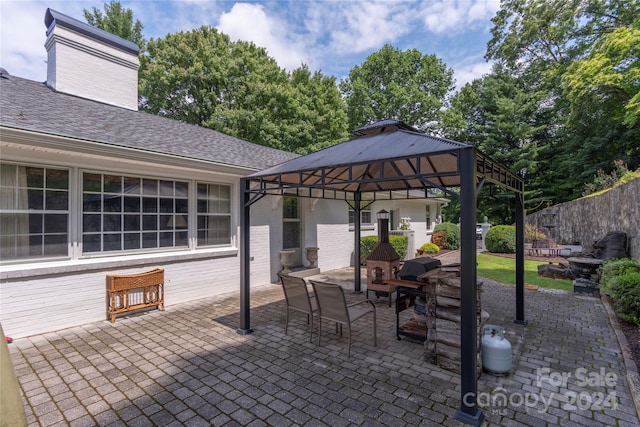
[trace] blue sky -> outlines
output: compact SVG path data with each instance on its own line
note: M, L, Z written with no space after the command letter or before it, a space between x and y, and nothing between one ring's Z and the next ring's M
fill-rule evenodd
M291 70L305 63L312 71L319 70L338 79L346 77L353 66L362 64L368 55L377 51L386 43L403 50L416 48L423 54L435 54L454 70L458 87L489 72L491 66L484 58L487 43L490 38L491 20L499 8L499 0L436 0L414 1L305 0L229 1L194 0L162 1L140 0L121 0L122 5L133 10L135 18L141 21L144 26L143 33L147 39L163 37L167 34L194 29L204 25L214 26L234 39L247 40L266 48L270 56L276 59L281 67ZM46 81L46 60L44 15L48 7L74 18L84 21L83 9L102 8L107 1L30 1L0 0L0 65L11 74L38 81Z

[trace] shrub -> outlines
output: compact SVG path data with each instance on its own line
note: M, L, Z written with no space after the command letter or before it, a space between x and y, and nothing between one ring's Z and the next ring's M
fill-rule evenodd
M616 280L611 283L610 288L611 297L614 309L621 318L640 326L640 271L634 271L629 269L624 271L621 275L616 276Z
M408 244L408 236L403 236L389 235L389 242L400 257L400 259L404 259L406 257ZM365 236L361 238L361 265L366 265L366 259L369 255L377 243L377 236Z
M636 272L640 272L640 262L632 259L624 258L619 259L605 260L600 268L600 290L605 293L610 293L612 287L616 282L619 276L624 274L629 271Z
M444 231L438 231L433 233L432 238L432 242L441 249L445 249L447 247L446 234Z
M450 222L444 222L439 224L434 227L434 234L432 238L433 242L438 245L442 249L449 249L454 250L460 248L460 230L458 226ZM436 234L439 232L444 232L444 238L442 242L436 241ZM439 236L437 240L441 240Z
M435 254L439 252L440 250L439 246L433 243L429 242L422 245L420 248L425 254Z
M515 230L515 226L503 225L498 225L490 228L485 237L485 246L489 252L498 253L515 253L515 243L516 237Z
M526 243L530 243L538 239L544 239L547 237L541 229L539 229L533 225L526 222L525 227L524 240Z
M596 174L593 179L593 182L589 183L585 183L585 189L582 194L584 196L606 189L613 188L623 176L627 175L629 171L626 163L621 160L614 160L614 168L608 175L601 169L597 170Z

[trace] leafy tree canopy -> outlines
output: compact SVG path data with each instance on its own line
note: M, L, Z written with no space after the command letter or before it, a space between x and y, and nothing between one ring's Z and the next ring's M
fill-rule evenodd
M142 110L207 127L259 144L294 152L303 153L335 143L346 137L346 116L343 103L334 79L317 72L312 75L304 65L290 74L280 68L274 59L268 56L266 50L246 41L231 41L228 36L211 27L204 26L195 30L170 34L162 39L151 39L147 46L148 55L142 56L139 81Z
M349 129L355 129L369 123L387 118L394 118L425 131L436 130L446 96L454 89L453 71L434 55L423 55L416 49L403 51L386 44L382 49L368 56L364 63L351 69L349 76L340 82L340 89L346 100L349 125Z
M135 43L140 47L140 53L144 51L146 41L142 34L143 26L139 20L133 21L133 13L131 9L124 9L118 0L111 0L108 4L104 3L104 14L94 6L91 11L83 8L84 16L88 24Z

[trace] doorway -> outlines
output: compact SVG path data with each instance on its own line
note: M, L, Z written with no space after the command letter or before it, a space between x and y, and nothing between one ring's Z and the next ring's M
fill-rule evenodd
M293 266L302 266L301 225L299 199L294 196L285 196L283 198L283 236L282 234L283 249L288 250L294 250L295 252L293 256Z

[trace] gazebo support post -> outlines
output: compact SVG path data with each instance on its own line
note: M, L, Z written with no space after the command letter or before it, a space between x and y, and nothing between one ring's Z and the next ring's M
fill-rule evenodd
M475 229L476 219L476 156L474 150L459 150L458 165L460 173L460 214L461 248L460 252L461 262L461 300L460 304L461 312L461 404L454 418L464 423L477 426L481 425L484 419L484 415L477 405L477 321L477 293Z
M241 206L240 225L240 234L241 238L240 251L240 326L237 331L240 335L244 335L254 332L250 325L250 203L249 182L246 178L241 178L240 183L240 202Z
M354 192L354 207L353 205L354 212L354 293L358 294L362 293L361 288L361 271L360 267L361 261L361 192Z
M525 320L524 305L524 216L525 218L523 194L516 194L515 201L516 251L516 318L513 322L520 325L527 325L529 321Z

